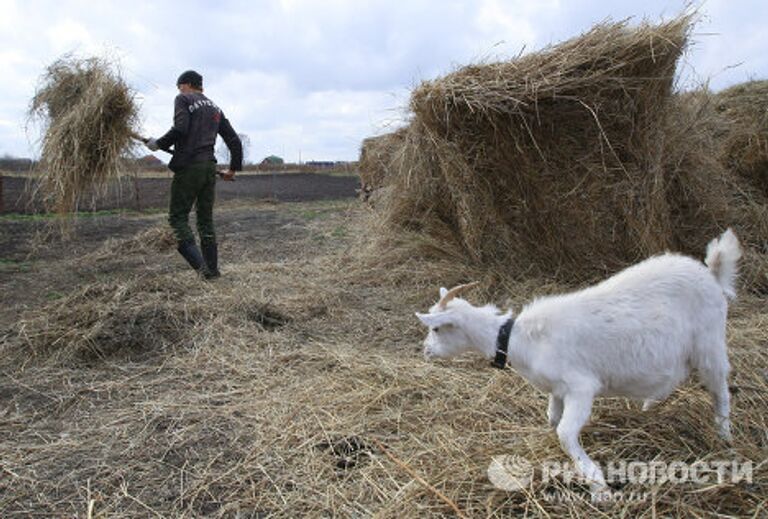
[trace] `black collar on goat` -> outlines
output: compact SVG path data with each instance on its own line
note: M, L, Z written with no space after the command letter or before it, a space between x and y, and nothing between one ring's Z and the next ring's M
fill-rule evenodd
M508 352L507 354L509 340L512 328L514 324L514 318L509 318L500 328L497 337L497 348L495 357L493 362L493 366L500 369L504 369L506 365Z

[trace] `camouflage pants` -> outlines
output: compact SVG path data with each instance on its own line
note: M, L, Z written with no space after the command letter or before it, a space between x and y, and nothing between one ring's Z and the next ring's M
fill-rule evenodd
M212 243L216 242L213 220L213 209L215 197L216 167L214 162L199 162L191 164L175 173L172 180L169 214L169 222L179 243L186 241L194 241L194 235L189 225L189 214L194 204L196 206L197 220L197 228L201 244Z

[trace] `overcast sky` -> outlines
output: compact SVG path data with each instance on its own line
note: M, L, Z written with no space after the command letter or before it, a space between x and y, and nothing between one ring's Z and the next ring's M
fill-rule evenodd
M70 1L0 0L0 155L35 156L37 134L25 132L25 112L43 69L64 53L74 51L80 56L108 54L120 58L124 77L139 93L145 134L158 136L170 128L176 77L185 69L194 68L204 76L206 94L223 109L237 131L250 136L252 161L274 153L289 161L306 160L356 160L362 138L388 131L404 120L409 90L420 81L445 74L458 66L482 59L510 57L576 36L606 18L656 21L678 15L688 2L676 0L465 0L367 0L142 1ZM768 0L710 0L699 4L702 16L685 60L683 76L689 81L708 80L715 90L752 79L768 79Z

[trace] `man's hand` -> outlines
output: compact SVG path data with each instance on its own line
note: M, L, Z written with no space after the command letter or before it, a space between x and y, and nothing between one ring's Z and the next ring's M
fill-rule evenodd
M219 171L218 174L222 180L229 181L234 181L235 173L236 172L230 169L225 170L227 171Z
M158 151L159 147L155 138L149 137L151 138L146 139L145 142L146 146L152 151Z

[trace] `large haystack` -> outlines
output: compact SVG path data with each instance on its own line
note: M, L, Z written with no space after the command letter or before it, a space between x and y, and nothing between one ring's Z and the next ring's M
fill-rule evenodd
M137 123L138 111L133 92L107 60L99 58L78 59L72 56L65 56L49 66L41 78L41 83L31 103L30 117L41 119L46 130L42 141L40 193L49 210L60 213L75 212L87 196L100 193L110 181L121 175L121 158L132 145L133 129Z
M364 139L362 143L359 161L359 172L363 194L369 194L373 191L382 187L387 183L387 172L390 171L394 155L401 147L407 130L402 128L396 131L377 136Z
M729 206L730 193L722 166L708 154L697 158L712 134L696 134L709 124L695 108L672 114L681 101L672 92L676 65L686 46L692 20L687 15L665 23L631 28L626 22L601 24L575 39L508 62L466 66L445 77L423 83L413 92L410 104L414 117L391 169L389 197L377 207L376 219L385 229L372 234L392 244L391 234L421 233L458 251L473 264L505 268L507 272L552 275L568 281L593 278L668 248L701 256L705 243L734 221Z
M724 118L727 123L723 156L724 163L757 189L768 195L768 79L738 84L721 92L716 95L716 109Z
M755 185L752 177L746 176L724 160L730 142L728 138L733 127L718 107L718 96L703 88L699 90L675 95L670 103L663 135L664 153L663 169L669 181L667 185L667 199L671 201L669 207L670 221L679 249L701 258L706 243L723 228L731 226L735 229L744 248L745 256L741 264L740 282L743 287L762 294L768 293L768 194Z

